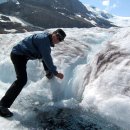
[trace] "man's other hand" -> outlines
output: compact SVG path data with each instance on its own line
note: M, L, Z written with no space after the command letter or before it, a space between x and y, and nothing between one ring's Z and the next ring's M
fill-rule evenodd
M61 73L59 73L55 76L61 79L65 78L63 77L65 76Z

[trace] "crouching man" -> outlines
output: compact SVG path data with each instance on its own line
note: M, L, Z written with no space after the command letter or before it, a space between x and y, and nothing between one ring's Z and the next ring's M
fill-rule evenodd
M0 116L6 117L10 117L13 116L13 113L8 109L13 103L17 97L20 93L22 89L25 85L27 82L27 76L26 67L28 60L42 59L43 66L46 72L46 76L49 80L50 79L54 76L59 77L57 78L63 79L64 75L63 74L58 72L56 66L54 66L53 61L51 55L51 47L54 47L56 43L57 44L63 41L66 36L65 32L61 29L57 29L57 30L50 34L46 32L40 33L35 34L28 37L27 37L21 41L15 46L13 48L10 55L11 59L15 69L16 74L16 78L17 78L10 87L2 98L0 102Z

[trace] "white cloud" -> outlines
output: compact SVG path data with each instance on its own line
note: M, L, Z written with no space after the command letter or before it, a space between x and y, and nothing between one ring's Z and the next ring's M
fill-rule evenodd
M112 6L112 8L116 8L117 6L118 5L114 3Z
M103 0L102 3L102 5L107 6L111 5L110 4L110 0Z
M110 0L102 0L102 5L105 6L105 10L109 12L110 11L115 8L118 7L118 2L117 4L118 1L115 2L117 3L112 3L112 1Z

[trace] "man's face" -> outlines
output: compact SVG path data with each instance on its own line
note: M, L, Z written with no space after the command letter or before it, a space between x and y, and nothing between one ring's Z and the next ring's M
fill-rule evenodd
M60 41L59 36L57 34L53 33L52 36L52 40L53 44L58 44Z

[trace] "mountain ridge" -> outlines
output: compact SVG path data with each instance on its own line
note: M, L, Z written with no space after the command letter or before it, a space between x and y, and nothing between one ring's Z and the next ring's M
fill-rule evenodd
M37 26L43 28L61 28L59 27L68 28L77 27L81 28L85 27L87 28L94 27L98 27L107 28L116 26L106 19L99 17L95 16L95 17L92 16L92 12L87 9L80 1L76 0L61 0L63 1L57 0L47 0L49 1L41 0L38 1L34 0L27 0L29 1L23 0L18 0L20 1L14 0L16 1L8 0L9 1L0 4L0 12L7 15L12 15L24 20L25 21L35 26Z

